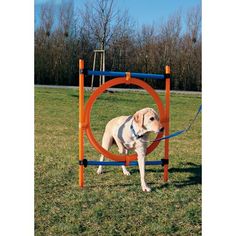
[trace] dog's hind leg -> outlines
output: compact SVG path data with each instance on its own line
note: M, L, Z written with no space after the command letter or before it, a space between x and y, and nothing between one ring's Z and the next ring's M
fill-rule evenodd
M102 146L105 150L109 150L113 143L113 137L110 133L106 132L105 132L103 136L102 142ZM97 170L97 174L101 174L103 171L102 172L102 168L103 170L102 165L99 165L98 169ZM104 155L102 155L101 154L100 159L101 162L104 161Z
M128 154L128 150L124 148L124 146L118 142L117 141L118 149L118 150L120 154L124 154L127 155ZM123 164L122 166L122 170L124 175L130 175L130 173Z

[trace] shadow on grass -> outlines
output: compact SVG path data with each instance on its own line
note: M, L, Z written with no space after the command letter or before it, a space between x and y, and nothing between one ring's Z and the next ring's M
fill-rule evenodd
M90 188L96 188L100 187L104 188L107 187L118 188L118 189L122 187L139 187L141 186L140 183L121 183L107 184L104 182L100 182L96 185L89 185ZM157 183L154 182L148 182L148 185L153 186ZM151 189L157 189L159 188L154 188L154 187Z
M164 183L157 187L155 182L150 182L147 180L148 184L151 186L154 191L160 189L164 188L173 187L181 188L192 185L196 185L201 184L201 169L202 169L201 165L196 164L191 162L187 162L185 163L179 163L183 166L177 168L173 167L174 168L169 168L169 173L184 173L189 174L189 176L185 178L178 181L179 180L174 180L170 179L170 183ZM98 184L102 186L100 187L118 187L116 186L123 187L137 186L141 185L136 183L114 184L107 184L103 182ZM164 170L156 168L158 169L146 169L146 172L159 173L157 174L164 172L162 171ZM137 169L134 169L130 170L131 174L139 174L139 170ZM91 185L90 187L98 187L96 186L98 185L94 186ZM109 171L105 171L106 173L111 171L107 170Z
M191 185L201 184L201 177L202 169L201 165L198 165L191 162L186 162L188 163L180 163L184 165L183 167L175 168L171 168L169 169L169 173L190 173L191 175L184 180L176 181L172 181L172 184L177 187L179 188Z
M145 169L145 172L148 173L162 173L163 171L163 170L157 167L156 169L148 169L150 168ZM139 173L139 170L137 166L137 169L134 169L130 170L130 173L133 174Z

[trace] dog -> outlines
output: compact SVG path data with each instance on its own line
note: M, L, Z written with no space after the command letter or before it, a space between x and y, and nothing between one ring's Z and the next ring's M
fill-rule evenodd
M163 129L158 113L154 109L150 108L145 108L138 111L132 116L123 116L117 117L109 121L106 125L102 140L102 147L107 150L115 143L118 147L119 153L127 155L129 150L134 149L137 154L139 169L140 173L141 187L143 191L151 192L151 189L147 185L145 181L145 157L146 153L148 136L151 132L158 133ZM130 175L130 173L125 166L122 166L123 174L126 175ZM102 168L101 164L98 168L97 173L100 174L102 173ZM104 157L102 154L99 161L104 161Z

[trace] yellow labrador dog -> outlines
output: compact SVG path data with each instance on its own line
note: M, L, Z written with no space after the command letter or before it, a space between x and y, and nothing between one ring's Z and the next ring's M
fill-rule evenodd
M150 132L158 133L162 128L160 121L159 116L155 110L151 108L145 108L138 111L132 116L123 116L117 117L109 121L106 126L102 141L102 147L108 151L114 142L118 146L118 150L120 154L128 154L128 150L134 149L137 154L138 163L139 167L141 182L141 186L143 191L151 192L151 189L147 185L145 181L145 158L147 145L146 144L147 139ZM122 168L124 175L130 175L130 172L123 165ZM102 166L100 165L97 171L98 175L102 173ZM100 161L104 161L104 157L105 156L101 155Z

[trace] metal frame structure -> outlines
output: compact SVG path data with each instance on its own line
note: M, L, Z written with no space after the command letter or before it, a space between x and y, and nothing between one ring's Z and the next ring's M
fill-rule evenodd
M93 66L93 70L95 70L96 66L96 57L97 53L100 53L100 63L99 65L100 71L105 71L105 50L99 49L101 50L94 50L94 57ZM99 86L100 86L105 83L105 75L99 75ZM91 88L93 91L94 78L95 74L92 74L91 84Z
M137 160L137 154L129 155L118 155L111 153L103 148L95 139L91 130L90 123L90 113L93 105L97 97L110 87L121 84L134 84L146 90L153 98L156 104L160 114L160 120L164 127L164 135L169 136L170 102L170 67L166 65L164 74L147 74L141 73L119 72L100 71L84 70L84 60L79 60L79 85L78 89L79 97L79 137L78 141L79 151L78 157L79 161L79 172L78 176L79 180L79 187L84 187L84 168L90 165L107 165L118 166L123 165L130 166L134 166L138 165ZM115 78L106 82L95 90L91 95L85 106L84 101L84 82L85 74L93 76L94 75L114 77ZM111 162L89 161L84 158L84 136L85 132L91 144L97 151L113 161ZM160 79L165 81L165 107L163 104L155 90L145 82L140 79L144 78L155 79ZM164 173L163 177L165 182L168 181L168 171L169 149L169 139L165 139L164 152L164 158L158 161L146 161L144 165L162 165L164 168ZM150 153L159 145L160 141L157 141L148 146L146 155ZM163 136L163 133L159 133L156 138L159 139Z

